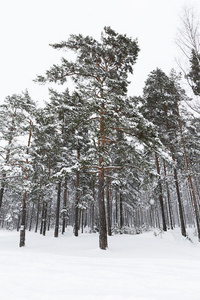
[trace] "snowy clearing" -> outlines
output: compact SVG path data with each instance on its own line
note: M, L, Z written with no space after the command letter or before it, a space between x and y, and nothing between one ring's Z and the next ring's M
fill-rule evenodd
M83 234L77 238L73 236L69 228L65 235L55 239L50 231L46 237L37 234L26 232L26 247L18 248L19 238L19 232L0 230L0 298L6 300L40 300L67 300L97 300L101 299L110 300L163 300L200 300L200 248L195 238L193 243L181 237L178 229L156 236L151 232L138 235L117 235L109 238L109 249L105 251L98 249L98 234Z

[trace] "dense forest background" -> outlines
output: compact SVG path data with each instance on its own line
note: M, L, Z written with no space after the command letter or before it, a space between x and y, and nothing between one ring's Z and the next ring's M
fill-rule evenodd
M200 32L190 10L185 10L177 43L185 55L188 65L178 62L181 73L171 70L170 74L166 74L159 68L152 70L145 83L141 97L127 96L129 81L128 76L133 73L140 49L138 41L116 32L111 27L104 27L100 41L88 36L71 35L67 41L51 45L56 50L70 50L74 52L74 61L68 61L66 52L59 65L53 65L44 76L37 76L35 82L46 84L55 83L67 87L62 92L55 88L49 88L49 99L42 108L37 107L36 102L31 99L27 90L23 93L7 96L0 108L0 227L10 229L17 229L20 233L20 246L25 246L25 230L33 230L45 235L47 230L54 228L54 237L64 233L67 226L73 226L75 237L84 232L99 232L99 248L104 249L108 248L107 235L118 234L138 234L156 227L163 231L179 227L183 236L187 238L187 227L195 227L197 236L200 242L200 228L199 153L200 149L199 136L199 107L187 94L182 85L183 77L191 89L195 98L200 97L200 63L199 38ZM67 78L73 79L75 91L69 92Z

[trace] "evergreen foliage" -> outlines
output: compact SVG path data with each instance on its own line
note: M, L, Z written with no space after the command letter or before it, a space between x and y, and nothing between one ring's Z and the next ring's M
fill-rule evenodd
M70 61L62 57L60 65L53 65L44 76L38 76L35 81L48 84L52 82L66 86L65 90L61 92L49 88L49 99L43 108L37 108L27 91L21 95L8 96L0 107L0 172L1 188L0 193L1 227L20 229L20 246L25 246L25 229L39 231L44 235L49 228L54 228L54 236L58 237L60 231L64 234L66 226L73 226L75 236L84 231L99 232L99 247L104 250L108 247L107 236L116 233L138 233L155 228L166 230L180 224L182 234L186 236L186 226L195 224L198 232L199 202L198 177L199 160L198 119L182 108L182 101L189 99L180 84L180 77L172 70L168 77L159 67L152 71L146 80L142 97L127 96L127 89L129 84L128 75L133 73L139 50L138 41L116 32L109 27L105 27L99 41L89 36L71 35L68 40L51 45L56 50L72 50L75 54L75 61ZM196 93L198 93L198 69L197 60L193 57L190 75L194 83ZM67 78L74 80L75 89L71 94L67 87Z
M190 80L192 82L191 84L193 91L195 95L200 95L200 54L198 53L197 53L193 48L191 52L190 65L190 71L187 75L187 76Z

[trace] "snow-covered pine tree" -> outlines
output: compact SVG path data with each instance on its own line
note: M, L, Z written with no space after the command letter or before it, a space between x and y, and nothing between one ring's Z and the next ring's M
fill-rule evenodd
M191 168L189 164L188 155L186 146L185 141L184 130L182 118L180 114L180 102L184 100L188 101L188 98L185 92L186 91L181 88L180 81L180 75L177 75L175 71L173 69L170 74L170 86L172 98L174 102L174 104L176 108L176 113L178 125L180 136L180 141L182 148L184 161L185 163L185 172L188 182L189 190L191 194L191 197L193 205L195 217L197 233L199 242L200 242L200 231L199 212L198 205L193 182L192 177Z
M3 159L4 166L2 171L1 186L1 203L7 178L8 188L12 189L11 184L15 180L21 180L21 185L14 186L22 193L22 208L20 238L20 246L25 246L25 230L26 208L26 198L29 188L29 179L31 167L30 156L30 146L35 107L36 107L34 101L30 97L27 91L26 91L20 95L14 95L6 97L4 104L0 106L0 111L3 118L1 120L1 138L4 146L1 149L1 156ZM7 117L5 120L5 114Z
M173 162L174 162L173 173L174 171L174 182L176 187L177 199L179 207L179 212L181 227L182 236L186 236L186 232L184 219L183 212L183 206L181 198L177 169L175 165L176 158L175 157L176 153L174 146L177 139L177 135L178 125L177 116L176 105L172 96L173 92L170 85L170 81L168 77L162 70L157 68L157 69L151 72L146 81L144 89L144 103L142 107L142 110L146 117L154 123L157 127L158 132L161 140L166 147L170 150ZM163 210L163 218L165 218L163 200L161 180L160 167L158 158L155 153L157 170L159 178L159 197L162 204Z
M197 53L193 48L191 51L190 66L190 70L188 74L186 76L189 81L192 88L194 94L200 96L200 53Z
M99 245L101 249L106 249L108 245L107 240L107 233L104 197L104 179L105 173L108 169L117 168L121 169L123 166L113 166L109 154L110 148L113 143L117 145L116 134L117 131L122 132L127 136L134 139L138 139L143 142L151 148L156 144L160 146L154 130L152 124L143 118L136 108L135 103L130 101L127 96L128 78L128 74L133 72L133 65L135 64L139 50L137 41L124 35L117 33L109 27L105 27L102 33L100 42L89 36L84 37L81 35L71 35L67 41L52 45L53 48L60 50L72 50L76 55L76 60L72 62L63 57L61 65L55 65L46 72L46 76L38 76L37 81L42 83L47 82L54 82L64 84L69 76L73 79L76 86L76 90L79 94L84 102L79 108L84 119L77 123L77 129L87 123L92 133L93 140L96 147L96 156L98 160L95 165L85 165L85 168L91 168L98 170L99 176L98 202L99 206Z

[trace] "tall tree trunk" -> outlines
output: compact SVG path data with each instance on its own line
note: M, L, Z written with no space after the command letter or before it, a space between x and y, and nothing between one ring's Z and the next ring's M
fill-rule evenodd
M181 228L181 232L184 237L188 236L187 235L186 231L184 218L183 211L182 203L180 193L178 180L177 171L175 167L174 168L174 178L175 184L177 195L178 204L179 212L180 222ZM175 160L174 161L175 163Z
M1 177L3 177L1 185L0 194L0 213L1 211L1 210L3 199L5 185L4 178L6 178L6 176L4 173L3 176Z
M200 225L199 218L198 207L197 203L194 189L192 179L190 170L187 155L186 148L183 134L181 118L180 117L179 111L179 107L177 99L174 100L176 100L176 104L178 117L179 128L181 136L181 141L183 149L185 162L186 171L189 187L191 194L193 202L193 204L195 215L196 221L196 225L198 236L198 240L200 243Z
M22 209L21 220L20 235L20 242L19 246L21 247L25 246L25 230L26 214L26 192L25 190L23 194L22 205Z
M29 231L31 231L32 227L32 223L34 211L34 206L35 206L33 201L33 205L31 211L30 220L29 227Z
M67 178L65 178L64 188L63 201L63 213L62 217L63 215L62 230L62 234L64 234L66 225L67 209Z
M104 172L105 172L104 168L103 159L103 155L105 143L105 121L104 117L105 111L104 105L102 105L101 115L100 122L100 138L98 142L98 144L101 154L99 158L99 187L98 194L99 214L99 245L100 249L105 250L106 250L108 246L107 235L106 214L104 196Z
M43 226L42 233L44 237L46 234L47 220L47 201L44 201L44 210L43 214L44 212L43 217Z
M59 231L59 220L60 210L60 206L61 190L61 183L59 180L57 187L57 199L56 214L56 220L55 224L54 237L58 237Z
M40 196L38 197L37 208L36 220L35 229L35 233L37 233L38 227L39 218L40 208Z
M155 158L157 170L157 173L159 177L158 181L159 193L159 200L161 209L162 221L162 226L163 231L167 231L167 229L165 217L164 207L163 194L162 189L161 178L159 162L157 154L155 152Z
M118 227L118 203L117 190L117 186L115 189L115 226Z
M43 200L42 210L42 214L41 219L42 217L41 221L40 234L44 235L45 237L46 233L47 217L47 201Z
M171 204L170 192L168 183L167 178L167 174L165 161L163 159L163 163L164 171L165 179L167 194L168 205L169 215L169 221L170 227L173 231L173 222L174 224L173 215Z
M50 230L51 222L51 216L52 202L52 198L49 203L48 219L47 230L48 232Z
M96 200L95 197L95 183L94 179L92 183L93 197L93 201L91 205L91 229L93 233L94 230L94 226L95 212L94 205Z
M23 194L22 205L22 215L21 220L20 237L20 241L19 246L21 247L25 246L25 234L26 216L26 202L27 190L28 172L27 168L25 168L25 175L24 179L25 183L25 189ZM30 119L29 124L30 124L29 131L28 141L26 153L28 156L29 152L29 149L31 141L32 131L32 122ZM28 164L28 158L26 158L25 163L27 166Z
M44 218L44 212L45 206L44 202L45 202L43 199L42 207L41 220L40 233L41 235L43 232Z
M76 188L75 205L75 217L74 230L74 234L77 238L78 235L79 227L79 199L80 193L79 189L80 173L78 169L76 172ZM78 147L77 152L77 159L79 162L80 156L80 150Z
M105 206L104 195L104 169L102 165L99 176L99 186L98 195L99 213L99 245L100 249L105 250L106 250L108 246L107 239L107 235L106 216Z
M110 202L110 198L109 183L109 171L107 168L106 175L106 194L107 210L107 221L108 231L108 235L110 236L112 235L111 226L111 215Z
M120 202L119 206L120 210L120 234L122 234L122 229L124 225L123 214L123 200L121 190L119 195L120 197Z
M176 168L174 165L173 169L174 175L174 179L176 190L178 205L179 211L179 215L181 228L181 232L184 237L186 237L187 236L185 224L183 212L182 200L181 199L179 186L177 172ZM167 108L164 104L163 109L165 114L166 126L166 130L169 135L169 148L171 153L172 159L175 165L175 158L175 157L173 148L170 135L169 132L170 128L168 119L167 114Z
M81 231L82 235L84 231L84 222L85 210L83 209L81 209Z

